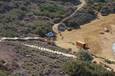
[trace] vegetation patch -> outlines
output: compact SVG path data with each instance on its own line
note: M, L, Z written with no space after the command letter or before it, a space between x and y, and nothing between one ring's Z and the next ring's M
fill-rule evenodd
M65 69L64 69L66 73L67 73L71 76L115 76L115 73L112 72L107 70L103 67L100 65L95 64L91 63L87 63L83 61L77 60L76 61L70 62L65 64Z
M109 64L115 64L115 61L112 61L108 59L105 59L105 63L106 62Z
M45 4L42 4L40 7L41 14L44 15L52 17L56 17L63 16L65 12L64 11L64 7L60 5L52 4L47 4L49 3Z
M1 70L0 71L0 76L8 76L8 75L5 71Z

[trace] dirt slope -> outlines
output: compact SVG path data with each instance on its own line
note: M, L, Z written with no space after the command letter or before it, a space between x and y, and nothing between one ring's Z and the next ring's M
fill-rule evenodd
M61 36L60 38L60 35L57 35L57 39L56 44L61 47L68 49L68 48L72 48L73 51L76 51L77 49L75 45L75 42L78 41L88 41L86 42L90 45L89 46L93 53L95 53L100 56L108 58L112 58L113 59L114 57L112 51L112 43L114 43L115 41L115 14L110 14L112 15L105 16L101 17L103 16L99 16L99 18L87 24L81 26L81 29L77 29L70 32L68 31L63 32L62 34L63 38L63 40ZM107 27L108 27L108 26L112 28L112 35L110 31L109 33L104 32L104 28ZM100 34L102 32L105 34Z

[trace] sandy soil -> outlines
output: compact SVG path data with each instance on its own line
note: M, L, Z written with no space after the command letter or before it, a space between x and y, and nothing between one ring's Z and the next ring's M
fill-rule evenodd
M77 40L78 41L82 41L87 42L89 47L92 51L94 53L97 55L107 58L115 59L112 51L112 43L114 43L115 41L115 14L113 14L106 16L102 16L95 20L87 24L83 25L82 25L80 29L77 29L72 31L68 31L62 32L63 39L58 33L57 35L57 39L56 44L61 47L64 48L69 49L67 48L72 48L73 51L77 51L78 50L75 44ZM104 33L104 29L105 27L109 27L109 29L111 29L109 33L105 32ZM100 34L101 32L105 34Z

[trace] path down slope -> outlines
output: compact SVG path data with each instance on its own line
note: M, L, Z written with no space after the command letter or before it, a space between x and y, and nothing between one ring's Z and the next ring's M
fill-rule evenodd
M60 23L62 23L71 18L74 17L77 12L86 5L86 1L84 0L80 0L81 4L77 6L77 9L69 16L64 18Z
M1 39L0 37L0 42L6 40L37 40L41 39L41 37L22 37L24 38L18 37L2 37ZM42 38L42 39L43 39L44 38Z
M56 33L58 33L59 32L58 27L66 21L70 19L75 16L76 13L82 8L86 5L86 1L84 0L80 0L81 4L77 6L77 9L70 15L61 20L60 22L53 25L52 30Z
M52 50L50 49L37 46L33 45L24 44L22 45L32 48L40 49L39 50L48 52L56 54L66 56L64 57L76 58L76 56L74 55L61 52Z
M67 57L76 58L76 56L74 55L69 54L57 51L52 50L50 49L37 46L33 45L26 44L22 44L25 46L38 49L42 51L46 51L52 53L65 56ZM2 37L0 40L0 42L7 40L29 40L33 39L36 40L40 38L38 37L23 37L25 38L15 37L12 38L8 37Z

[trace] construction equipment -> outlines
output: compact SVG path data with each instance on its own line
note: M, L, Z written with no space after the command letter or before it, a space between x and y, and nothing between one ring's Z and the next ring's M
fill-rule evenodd
M77 47L79 48L88 49L88 47L86 43L81 41L77 41L76 44Z

